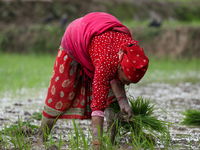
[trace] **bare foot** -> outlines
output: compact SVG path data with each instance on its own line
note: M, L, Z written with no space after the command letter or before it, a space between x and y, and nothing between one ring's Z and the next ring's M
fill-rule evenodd
M39 139L43 142L45 142L47 140L48 136L49 135L51 130L56 122L56 119L52 118L54 119L50 118L47 118L43 116L42 119L41 126L39 132Z

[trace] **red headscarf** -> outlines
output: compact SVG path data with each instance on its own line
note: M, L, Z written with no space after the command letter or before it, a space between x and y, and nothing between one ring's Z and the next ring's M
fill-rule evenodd
M73 21L67 28L62 39L62 44L61 44L64 49L69 56L82 65L83 69L87 75L91 78L95 75L94 74L95 69L90 58L89 52L88 51L88 47L91 40L95 35L98 35L108 30L110 30L122 32L130 35L131 37L131 34L128 28L123 25L117 18L107 13L99 12L94 12L86 15Z
M137 44L137 40L134 44L129 44L131 45L126 44L122 44L121 47L120 51L119 56L120 63L124 72L128 79L135 83L139 82L146 72L148 67L149 60L145 55L143 48L142 48Z

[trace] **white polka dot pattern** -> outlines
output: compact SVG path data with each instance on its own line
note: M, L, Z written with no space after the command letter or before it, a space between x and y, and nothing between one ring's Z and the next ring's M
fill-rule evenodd
M129 44L134 42L134 40L126 34L118 32L110 31L108 31L100 35L94 37L89 47L89 53L92 61L95 68L95 72L93 82L93 101L91 106L94 111L96 107L96 110L104 110L106 106L106 101L108 94L108 88L110 88L110 81L113 79L118 78L117 75L117 66L119 62L119 54L118 54L121 44L125 43Z

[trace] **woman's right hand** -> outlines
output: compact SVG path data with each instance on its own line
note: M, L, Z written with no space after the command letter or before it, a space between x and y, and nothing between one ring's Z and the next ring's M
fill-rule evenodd
M129 118L133 115L134 115L128 102L127 98L122 98L122 99L118 101L120 108L121 111L127 113Z
M130 117L134 114L133 113L126 97L125 91L124 88L124 84L120 83L111 83L111 86L116 98L117 98L120 108L121 111L127 113L128 115L128 117Z

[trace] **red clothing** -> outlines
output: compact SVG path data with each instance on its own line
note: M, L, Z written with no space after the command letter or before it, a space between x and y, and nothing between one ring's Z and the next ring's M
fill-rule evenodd
M48 118L56 118L58 115L60 119L70 119L74 118L83 119L87 119L91 118L91 110L90 106L92 101L91 102L90 98L92 94L91 81L89 80L85 80L84 82L84 76L80 76L81 66L81 65L68 56L64 50L60 46L59 50L55 63L51 80L47 95L43 112L43 115Z
M117 72L117 68L119 61L119 54L118 54L121 44L125 43L129 44L138 42L134 41L130 36L130 35L124 33L112 31L108 31L94 37L89 47L89 53L93 64L95 68L95 70L92 89L93 89L93 101L91 105L92 111L99 110L105 111L104 110L107 104L106 99L107 99L110 87L110 81L114 79L118 79Z
M43 115L49 118L55 118L59 115L59 118L69 119L74 118L83 119L87 119L91 117L91 108L93 112L94 111L99 110L104 111L105 107L111 103L116 100L109 83L114 81L112 80L118 80L117 73L117 66L119 62L119 58L118 54L119 50L121 44L126 43L128 44L136 42L127 34L119 32L111 31L107 31L93 38L89 46L89 52L92 62L94 66L95 70L93 81L87 76L79 63L75 61L66 54L62 47L60 47L56 61L54 66L53 73L47 95L44 108Z
M93 78L94 74L94 67L91 61L90 56L88 52L88 48L91 41L93 37L102 33L109 30L122 32L131 35L131 34L128 28L123 25L118 19L110 14L103 12L93 12L75 20L71 23L69 25L66 30L62 39L62 44L63 48L70 57L77 62L82 65L82 68L87 75L91 78Z

